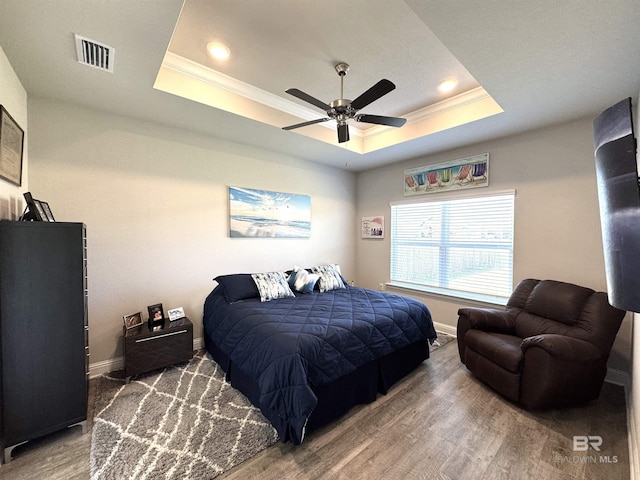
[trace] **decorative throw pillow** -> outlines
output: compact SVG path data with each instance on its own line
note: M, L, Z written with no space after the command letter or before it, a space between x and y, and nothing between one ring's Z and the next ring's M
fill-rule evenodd
M314 290L315 285L319 278L319 275L313 273L309 273L308 271L297 266L294 266L294 269L290 275L289 274L288 283L291 288L292 289L301 293L310 293Z
M231 274L219 276L213 279L222 287L225 299L230 303L246 299L260 297L260 294L254 281L251 274Z
M266 302L274 299L291 297L295 297L288 284L286 276L283 272L270 272L266 273L252 274L252 277L259 291L261 302Z
M341 276L339 266L335 264L331 265L326 265L313 267L311 268L312 272L319 275L319 286L320 292L324 292L342 288L346 288Z

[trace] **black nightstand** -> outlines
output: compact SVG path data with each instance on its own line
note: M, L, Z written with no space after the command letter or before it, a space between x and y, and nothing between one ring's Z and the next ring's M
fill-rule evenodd
M193 356L193 323L185 316L184 318L170 322L166 319L163 325L151 329L148 323L124 331L124 354L125 376L128 382L131 376L162 368L190 360Z

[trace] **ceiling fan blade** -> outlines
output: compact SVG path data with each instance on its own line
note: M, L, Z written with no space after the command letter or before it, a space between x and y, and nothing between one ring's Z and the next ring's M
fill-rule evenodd
M313 120L292 125L284 127L283 126L283 130L290 130L302 127L319 123L325 122L330 120L330 118L322 118L314 120Z
M325 111L331 110L331 106L305 93L300 90L295 88L287 89L286 93L290 94L319 108Z
M348 124L344 123L345 124L338 124L337 128L338 138L338 142L341 143L349 141L349 135Z
M395 85L390 81L386 79L382 79L377 83L354 100L351 104L352 109L357 110L361 109L395 89Z
M363 114L359 114L354 117L354 121L376 124L391 126L396 127L402 127L406 122L405 118L392 117L375 115Z

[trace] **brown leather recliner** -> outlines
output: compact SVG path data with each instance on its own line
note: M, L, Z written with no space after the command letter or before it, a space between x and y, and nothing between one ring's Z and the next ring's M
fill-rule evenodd
M606 374L608 357L625 312L611 306L608 302L606 293L567 283L549 280L526 279L519 283L509 299L505 310L482 308L462 308L458 310L457 341L461 360L474 375L508 399L530 410L579 404L598 397Z

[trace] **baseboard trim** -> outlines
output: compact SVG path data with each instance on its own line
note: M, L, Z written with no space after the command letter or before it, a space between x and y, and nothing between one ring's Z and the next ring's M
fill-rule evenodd
M628 414L627 424L628 428L628 437L630 457L630 480L640 480L640 455L639 451L640 445L638 441L638 433L636 429L636 424L634 421L635 418L633 405L630 400L631 400L630 396L627 396L627 404L631 406L627 408Z
M628 436L629 452L630 474L630 480L640 480L640 455L638 449L640 446L638 442L637 431L635 422L632 420L635 418L633 404L631 401L630 393L630 389L628 389L627 400L627 418Z
M605 379L606 382L624 387L627 391L627 387L630 383L630 378L628 373L624 371L608 367Z
M123 370L124 366L124 362L123 357L119 357L107 360L99 362L90 363L89 368L89 377L94 378L114 371Z
M446 334L456 337L457 333L457 327L444 324L436 322L434 322L434 327L437 333L438 332L444 333Z
M123 369L124 367L124 358L121 356L115 358L89 364L89 374L90 378L94 378L104 374ZM456 327L436 322L434 322L434 326L437 332L444 333L456 337ZM198 350L204 348L204 339L200 337L193 340L194 350Z
M107 373L124 369L124 357L120 356L112 359L93 363L90 363L89 368L89 377L94 378ZM194 339L193 344L193 349L198 350L204 347L204 342L202 337Z
M123 369L124 367L124 358L121 356L111 359L94 363L90 363L89 368L89 374L90 378L94 378L104 374ZM437 332L444 333L456 337L456 327L436 322L434 322L434 326ZM204 348L204 340L202 336L193 340L194 350L198 350Z
M608 367L605 381L609 383L624 387L625 393L627 420L630 478L630 480L640 480L640 455L639 451L640 445L638 441L638 434L634 420L635 416L631 394L631 378L628 372Z

